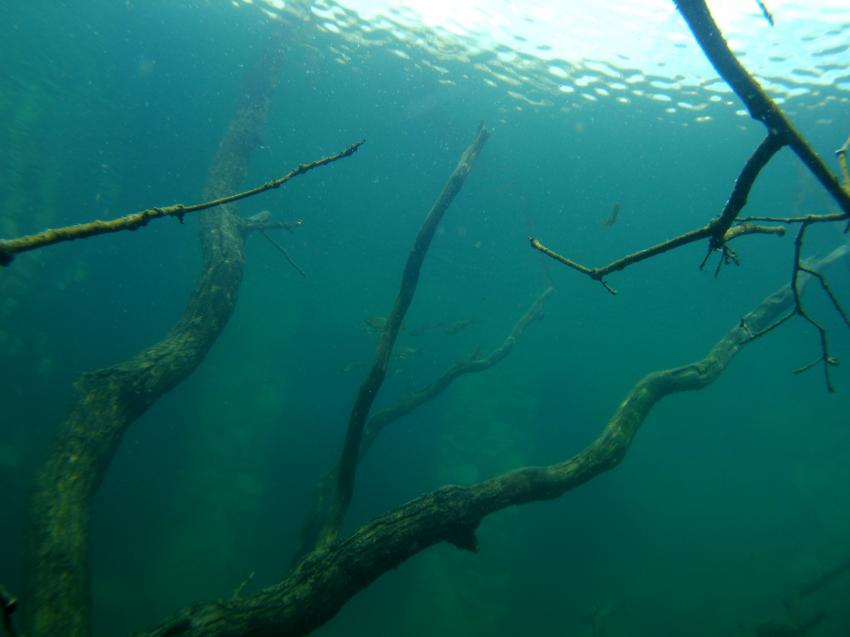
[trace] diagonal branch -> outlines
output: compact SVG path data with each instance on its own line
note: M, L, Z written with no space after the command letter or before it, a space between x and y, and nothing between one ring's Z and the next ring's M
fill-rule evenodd
M352 155L366 141L358 141L338 153L307 163L301 164L283 176L253 188L240 192L223 196L207 201L190 205L179 204L163 207L154 207L107 221L97 220L81 224L46 230L37 234L6 240L0 240L0 266L8 266L16 254L59 243L127 230L134 231L145 226L152 220L167 217L176 217L182 223L184 215L228 204L257 195L272 189L276 189L296 177L319 167Z
M770 135L775 135L788 145L822 185L837 202L845 214L850 215L850 194L842 188L840 183L813 149L791 123L779 107L740 63L729 47L708 9L704 0L673 0L706 56L720 75L744 103L752 118L764 123Z
M435 398L458 378L466 374L485 371L506 357L530 324L542 317L543 307L549 296L554 292L554 288L549 287L537 298L514 326L511 332L498 348L485 358L474 358L458 362L427 387L407 395L395 404L377 411L368 421L361 445L360 453L361 459L366 454L381 431L391 423L405 416L423 404Z
M460 190L489 134L482 123L474 139L464 152L442 191L428 213L415 239L405 266L399 291L385 325L375 354L372 366L356 397L350 417L344 446L339 464L339 473L336 492L330 515L319 537L319 544L327 544L333 542L338 534L352 496L362 435L371 406L384 380L390 355L405 315L413 299L422 265L433 237L444 214Z

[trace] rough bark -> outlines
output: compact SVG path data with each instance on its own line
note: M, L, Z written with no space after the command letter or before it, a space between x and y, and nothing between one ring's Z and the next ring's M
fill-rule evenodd
M128 360L117 365L83 374L76 384L73 403L37 479L32 502L25 604L27 632L31 637L87 637L90 633L89 530L93 497L127 427L164 394L184 380L199 365L229 319L235 305L243 271L244 241L240 220L227 206L203 212L200 223L202 271L181 318L164 339ZM241 103L212 161L204 191L205 198L214 199L235 191L247 173L250 155L259 141L282 64L282 49L276 42L266 52L260 69L254 72Z
M328 544L336 540L352 497L363 432L371 407L384 380L390 356L404 318L415 293L421 268L434 235L446 211L462 188L469 173L489 134L482 124L473 140L460 157L457 165L426 216L417 234L405 265L399 291L380 337L371 368L355 399L350 416L345 441L338 466L336 492L317 540L318 545Z
M633 387L595 441L578 454L558 464L517 469L472 486L446 486L426 494L360 527L353 535L333 545L318 549L306 557L286 579L249 597L200 604L184 609L160 626L136 637L262 637L276 635L303 636L332 618L347 601L387 571L434 544L445 541L465 550L479 550L474 531L485 516L510 506L556 498L620 464L639 429L656 403L670 394L701 389L717 380L743 346L765 333L794 307L794 294L788 284L762 301L721 338L703 359L681 367L650 373ZM845 245L811 267L820 268L839 260L847 260L850 249Z

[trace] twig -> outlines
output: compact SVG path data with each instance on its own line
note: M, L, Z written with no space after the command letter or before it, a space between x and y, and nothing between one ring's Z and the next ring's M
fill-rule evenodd
M762 329L757 332L753 332L742 320L742 327L746 328L749 332L749 341L754 340L772 331L780 326L791 318L795 316L797 311L793 310L772 324Z
M818 359L793 371L796 375L802 373L813 367L818 363L822 362L826 387L831 394L835 391L831 381L830 366L837 365L837 360L829 354L828 342L826 332L822 325L808 314L803 307L801 301L801 293L799 287L799 273L804 270L801 260L801 253L804 235L809 224L803 223L800 227L794 242L794 264L791 285L796 314L808 322L818 331L822 354Z
M32 235L0 241L0 266L8 266L16 254L58 243L126 230L133 231L148 224L151 220L164 217L176 217L182 222L184 215L238 201L279 187L294 178L311 170L352 155L366 140L362 140L335 154L312 162L301 164L283 176L248 190L200 203L189 205L177 204L164 207L154 207L107 221L96 220L91 222L48 230Z
M809 224L826 222L841 221L847 218L846 213L833 213L829 214L814 214L791 217L762 216L756 215L741 217L737 220L741 224L756 221L761 221L790 224L799 223L805 223Z
M729 197L720 214L704 226L681 234L673 238L625 256L599 268L590 268L565 257L545 246L533 236L529 238L532 248L598 281L612 294L617 293L603 278L611 273L622 270L631 265L683 246L706 238L710 239L707 254L700 267L704 266L710 255L717 250L723 250L722 260L728 259L732 253L726 248L726 242L739 235L757 232L779 234L779 232L760 226L750 226L747 230L735 231L731 227L737 216L745 205L756 178L761 170L782 146L780 138L770 133L748 159L736 180Z
M266 233L265 229L259 229L260 234L270 242L276 249L280 251L290 264L302 277L307 278L306 274L303 270L291 257L286 249Z
M360 454L361 458L366 454L381 431L388 425L406 415L423 404L433 399L449 386L454 380L466 374L485 371L506 357L531 323L541 318L546 301L555 289L550 287L541 293L514 326L509 334L498 348L485 357L473 357L455 364L429 385L404 397L395 404L377 411L368 421L361 445Z
M762 0L755 0L760 9L764 17L772 28L775 25L773 16L772 15L767 8L765 4Z
M825 278L822 274L804 265L799 265L799 270L807 273L816 278L835 309L847 326L850 327L850 319L845 311L840 304L837 298Z
M541 294L518 321L501 345L488 356L484 358L473 357L456 363L428 386L402 397L398 402L377 411L370 417L365 427L359 453L359 461L363 460L380 433L388 426L404 417L420 406L436 398L456 380L465 374L483 372L506 357L531 323L541 318L545 302L555 289L550 287ZM333 489L338 479L338 466L322 477L317 483L313 491L311 506L299 537L299 545L294 553L294 564L305 556L316 544L317 537L329 513L329 508L332 502Z

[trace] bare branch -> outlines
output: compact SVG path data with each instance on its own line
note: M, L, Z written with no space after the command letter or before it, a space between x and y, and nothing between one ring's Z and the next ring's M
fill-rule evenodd
M371 368L359 391L351 412L344 446L339 464L339 475L336 494L331 514L318 539L321 545L332 543L338 534L352 496L363 430L372 404L383 382L385 376L390 354L395 342L404 317L411 303L417 286L420 269L437 228L444 214L460 190L489 134L482 124L472 142L463 153L455 169L424 220L411 249L402 277L401 285L392 310L387 318Z
M107 221L96 220L86 223L48 230L32 235L0 241L0 265L5 266L9 265L16 254L58 243L127 230L134 231L146 225L152 220L165 217L175 217L182 222L184 215L235 202L279 187L297 176L351 155L366 141L357 142L337 153L305 164L301 164L283 176L251 189L200 203L189 205L177 204L164 207L154 207Z
M841 187L840 183L802 136L794 127L779 107L740 63L732 52L703 0L673 0L706 56L720 75L744 103L752 118L764 123L770 136L774 135L790 147L815 177L837 202L846 215L850 215L850 194Z
M259 231L263 237L267 239L278 251L282 253L291 266L303 277L306 278L307 276L303 269L294 261L285 248L270 236L266 233L265 229L259 229Z

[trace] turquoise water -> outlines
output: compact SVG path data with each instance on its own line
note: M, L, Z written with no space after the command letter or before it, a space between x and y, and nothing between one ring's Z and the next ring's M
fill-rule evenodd
M301 229L277 237L308 275L302 279L261 236L251 236L237 311L201 367L128 430L94 504L92 563L94 633L121 635L153 625L184 604L228 596L251 574L246 594L285 576L314 482L332 466L340 449L351 404L377 343L365 322L388 313L417 227L482 120L494 132L436 236L376 408L428 383L458 360L497 348L535 297L551 283L557 290L508 358L487 372L462 378L435 400L386 430L361 466L347 530L442 483L469 484L513 467L564 460L594 438L631 387L647 373L699 359L741 316L789 279L793 238L749 237L739 240L740 268L725 268L717 279L697 269L705 246L689 246L609 277L619 296L530 250L527 235L592 266L703 224L719 211L741 166L762 136L761 128L740 115L729 94L695 114L649 97L589 100L576 93L545 97L545 84L496 88L482 60L407 49L406 59L390 43L362 42L291 14L272 22L256 7L204 2L89 3L83 5L36 2L2 9L0 92L0 236L8 237L158 205L197 201L211 158L236 106L244 78L273 29L286 28L284 75L246 185L258 184L365 137L359 153L237 207L246 216L268 208L278 219L304 219ZM782 603L850 554L850 371L834 367L835 394L826 393L820 371L790 373L819 355L817 334L798 318L745 349L716 383L701 392L670 397L655 407L621 466L555 501L509 509L482 522L478 554L436 546L387 574L316 632L322 635L753 635L760 622L795 623L826 613L811 635L846 635L850 629L850 572L786 609ZM162 337L180 314L198 270L197 221L190 218L20 255L0 276L0 481L4 497L0 585L22 592L27 497L81 372L122 361ZM759 179L747 211L764 214L835 211L835 205L785 150ZM847 86L817 86L787 105L799 127L829 163L847 135ZM850 361L850 333L821 297L811 293L810 308L828 328L833 355ZM833 227L814 229L806 247L813 255L847 240ZM850 307L850 269L829 270L831 286ZM416 327L469 319L475 322L455 335ZM616 225L603 227L615 202L622 206Z

